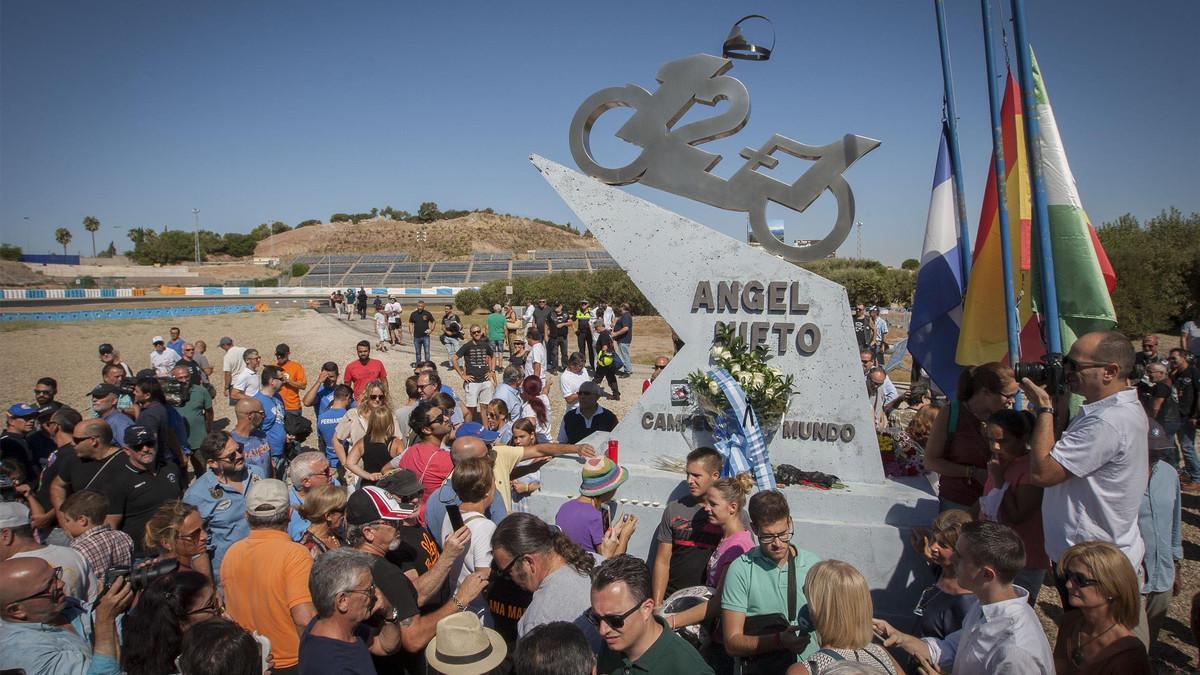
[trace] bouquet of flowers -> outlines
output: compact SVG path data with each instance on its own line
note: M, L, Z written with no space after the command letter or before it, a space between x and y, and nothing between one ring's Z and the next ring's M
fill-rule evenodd
M923 462L923 448L910 437L907 432L898 427L889 427L883 431L878 433L878 440L886 477L912 476L921 475L925 473Z
M786 411L790 397L794 390L794 375L784 376L779 370L767 364L768 350L763 344L751 349L737 333L734 325L728 324L719 329L710 354L713 366L727 371L737 382L744 392L747 400L757 418L759 427L771 430L779 425ZM688 382L698 404L706 416L711 419L728 411L732 407L715 380L706 371L698 370L688 374Z

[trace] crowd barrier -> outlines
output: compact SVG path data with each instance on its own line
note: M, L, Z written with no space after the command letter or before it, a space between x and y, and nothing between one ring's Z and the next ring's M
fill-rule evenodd
M0 312L0 322L15 321L37 321L70 322L115 319L142 319L171 317L216 315L249 312L264 312L269 310L267 303L250 304L185 306L158 308L144 308L110 309L61 312Z
M0 300L63 299L108 298L142 297L145 293L144 289L128 288L74 289L53 289L18 288L14 289L0 289Z

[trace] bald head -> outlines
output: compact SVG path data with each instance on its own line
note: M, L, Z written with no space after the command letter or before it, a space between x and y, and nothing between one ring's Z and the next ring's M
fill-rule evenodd
M488 449L486 443L480 439L475 437L459 437L453 442L451 453L453 462L457 464L466 459L484 457L487 453Z
M99 446L104 447L111 446L113 442L113 433L111 427L102 418L88 418L77 424L73 432L73 436L77 438L96 438Z
M6 621L31 622L43 622L61 611L64 599L60 581L57 595L51 594L51 602L46 602L45 596L41 599L29 599L32 589L38 590L47 588L53 580L54 570L44 559L35 557L20 557L0 562L0 614ZM57 602L52 601L57 596Z
M247 417L251 414L263 412L262 404L257 400L253 398L243 398L238 400L235 406L235 414L240 419Z

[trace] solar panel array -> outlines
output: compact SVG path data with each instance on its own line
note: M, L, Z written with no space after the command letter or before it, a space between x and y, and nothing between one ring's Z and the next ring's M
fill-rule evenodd
M310 265L304 282L315 285L385 287L412 286L452 286L475 285L497 280L540 275L555 271L585 271L618 267L607 251L572 249L568 250L536 250L531 260L514 260L512 252L477 252L467 261L438 261L434 262L412 261L407 253L387 253L363 255L303 255L292 260Z

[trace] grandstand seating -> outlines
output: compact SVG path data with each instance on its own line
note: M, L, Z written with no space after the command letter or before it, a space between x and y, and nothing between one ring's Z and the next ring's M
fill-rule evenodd
M537 250L532 252L532 259L516 260L510 251L473 253L470 260L424 262L411 260L409 255L401 252L360 255L303 255L292 260L309 265L309 272L299 282L303 284L327 286L404 287L478 285L490 281L541 275L555 271L577 271L582 272L619 267L606 251L586 249L566 250Z

